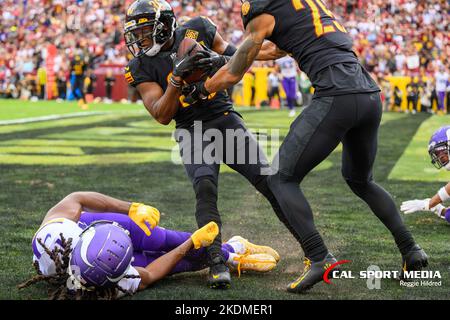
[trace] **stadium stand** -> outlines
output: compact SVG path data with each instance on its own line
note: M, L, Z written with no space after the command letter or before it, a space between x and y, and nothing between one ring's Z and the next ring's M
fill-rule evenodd
M58 88L64 88L64 79L70 86L71 76L70 62L77 53L84 59L88 69L96 70L101 66L113 65L117 67L125 64L128 54L123 40L122 27L125 9L132 1L110 0L3 0L0 9L0 97L29 99L36 98L55 99L66 95L58 92ZM345 25L354 40L354 47L365 67L374 74L381 85L386 88L384 96L392 101L395 83L389 86L382 85L391 76L406 78L400 86L404 94L403 103L416 92L422 96L427 92L430 100L436 100L439 108L443 107L442 95L448 95L450 48L449 18L450 2L443 0L376 0L372 1L354 0L323 0L331 10ZM178 18L185 19L199 15L211 17L225 39L236 45L240 43L243 33L240 15L240 1L230 0L213 1L209 0L170 1ZM408 82L416 83L407 89ZM72 96L69 89L68 99ZM256 66L265 66L260 63Z

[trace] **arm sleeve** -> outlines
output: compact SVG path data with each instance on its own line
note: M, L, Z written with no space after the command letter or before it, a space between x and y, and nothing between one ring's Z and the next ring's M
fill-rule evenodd
M450 208L448 209L446 209L445 214L445 219L449 224L450 222Z
M138 291L138 289L141 279L139 278L124 278L119 281L118 285L122 288L134 294ZM127 273L127 275L139 276L138 272L135 268L131 266ZM118 293L118 297L120 298L125 296L125 293L124 293L119 290Z
M230 57L234 55L234 54L237 50L237 49L234 45L230 44L229 43L225 50L223 54L225 56L230 56Z

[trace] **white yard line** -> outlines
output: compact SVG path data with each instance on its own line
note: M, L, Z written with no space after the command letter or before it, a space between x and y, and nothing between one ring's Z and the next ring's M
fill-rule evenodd
M76 113L48 115L48 116L33 117L17 119L0 121L0 125L8 125L23 124L37 122L66 119L67 118L73 118L100 115L118 113L122 113L117 111L88 111L86 112L80 112ZM143 111L137 111L133 110L132 113L139 113L143 113ZM123 111L123 113L130 113L130 111Z

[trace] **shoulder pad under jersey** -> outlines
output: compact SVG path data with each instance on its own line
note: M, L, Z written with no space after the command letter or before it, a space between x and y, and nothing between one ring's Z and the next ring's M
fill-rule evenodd
M243 2L241 9L241 15L243 23L245 29L248 23L254 18L260 15L265 12L265 9L270 2L272 0L247 0Z

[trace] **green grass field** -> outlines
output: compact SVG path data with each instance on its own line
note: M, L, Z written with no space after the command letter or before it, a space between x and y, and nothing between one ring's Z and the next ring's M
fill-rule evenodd
M161 225L168 228L190 231L196 230L194 193L182 166L172 163L171 156L176 144L171 136L174 125L165 127L152 120L141 105L93 105L88 111L73 118L73 113L81 112L75 103L38 102L34 103L0 100L0 234L0 299L46 299L46 284L41 284L19 291L15 286L33 275L31 239L47 210L70 192L82 190L98 191L118 198L149 203L162 210ZM450 225L429 213L419 213L404 218L419 243L430 256L430 270L439 270L442 275L442 287L402 288L396 280L382 280L380 290L369 290L364 279L334 279L335 285L319 284L306 295L293 295L285 291L286 285L296 277L302 269L301 259L302 253L297 243L272 212L269 204L239 175L222 167L219 190L219 207L223 221L223 239L239 234L254 242L273 246L281 254L282 259L276 269L267 274L246 273L234 279L232 289L225 291L214 291L206 287L206 271L182 274L167 278L151 288L132 297L132 299L343 299L450 299L450 248L448 240ZM314 170L301 185L314 211L316 223L328 246L338 258L352 260L343 268L355 274L371 265L378 265L383 270L399 270L401 259L390 234L363 203L348 189L340 175L341 148L339 146L323 164ZM431 132L441 125L450 123L450 117L395 114L389 113L384 115L379 137L379 148L374 175L375 179L392 194L398 206L404 200L430 197L450 178L449 173L433 169L427 154L427 143ZM285 111L257 111L245 109L241 113L251 129L280 129L281 137L287 133L291 120ZM50 115L70 115L63 119L10 124L4 121L41 117Z

